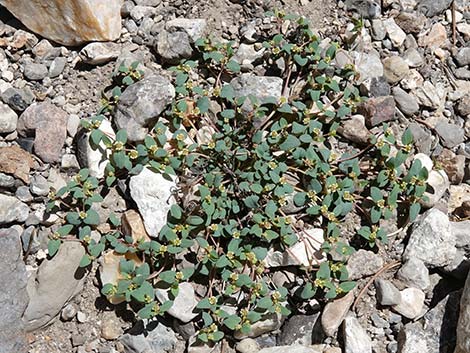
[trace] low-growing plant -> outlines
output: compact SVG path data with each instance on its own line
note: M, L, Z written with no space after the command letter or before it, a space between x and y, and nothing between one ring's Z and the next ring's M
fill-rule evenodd
M165 115L161 117L141 143L129 143L125 130L118 131L114 140L97 128L106 115L111 115L120 95L112 94L115 100L84 125L91 132L90 141L96 146L103 142L111 154L103 181L90 178L86 170L51 198L50 209L57 207L67 211L64 224L51 239L49 253L52 257L64 236L75 235L88 247L84 267L108 247L119 254L134 254L120 264L121 279L118 284L104 284L103 294L130 302L143 319L165 314L177 296L182 281L204 286L204 293L195 310L201 313L195 320L200 342L218 341L229 331L249 332L253 324L271 314L287 315L308 305L310 298L332 299L354 289L355 283L348 280L347 259L354 252L353 243L376 249L379 243L387 243L387 235L380 222L397 216L412 222L420 210L419 201L425 193L427 173L418 160L412 161L412 135L407 129L398 141L388 125L370 136L369 144L360 150L346 146L342 151L338 146L338 130L363 100L356 85L356 73L352 64L340 68L334 60L340 43L325 43L312 30L306 20L277 12L270 15L276 18L276 32L263 43L265 72L276 74L283 79L282 97L241 96L229 82L240 75L241 66L234 58L233 43L216 43L209 39L200 39L195 43L200 52L194 60L188 60L173 68L176 97ZM91 204L103 200L96 192L103 186L110 187L118 180L139 173L144 166L177 181L176 203L171 206L166 225L148 241L138 241L122 233L117 217L112 216L109 222L112 230L97 240L90 236L99 224ZM280 268L271 267L269 259L275 253L287 254L295 262L286 269L295 275L295 280L281 284L272 277ZM342 223L350 212L362 216L355 238L349 239L342 233ZM323 230L323 244L311 245L307 230L314 227ZM292 249L298 243L304 244L309 260L306 264L298 259ZM168 300L157 300L155 289L166 291ZM323 258L315 260L312 248L322 252ZM124 78L117 83L124 86L132 82Z

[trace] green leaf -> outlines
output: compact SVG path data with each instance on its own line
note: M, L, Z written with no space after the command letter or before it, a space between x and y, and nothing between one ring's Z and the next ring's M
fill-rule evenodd
M127 131L123 129L120 129L116 134L116 141L120 142L124 144L127 142Z
M240 66L236 61L232 60L231 60L227 63L226 68L234 73L236 73L240 72L241 67Z
M209 98L204 96L204 97L199 98L197 101L197 106L202 114L204 114L208 112L209 111L210 103Z
M420 211L421 207L422 206L418 203L413 203L410 207L409 214L410 222L414 221L417 217Z
M300 293L301 298L306 300L310 299L314 297L316 293L316 287L313 286L312 283L308 282L303 288L301 294Z
M228 328L231 330L235 330L236 326L240 324L241 320L237 315L230 315L230 316L224 319L223 324Z
M255 195L251 195L244 199L244 202L247 207L253 209L258 207L259 196Z
M100 223L100 219L99 215L95 210L91 209L89 209L86 213L87 215L85 219L84 218L84 223L90 225L99 225Z
M350 291L356 287L356 282L350 281L346 281L348 282L343 282L339 285L339 289L340 287L342 291L346 293Z
M159 278L164 282L170 284L174 283L175 279L176 272L174 271L165 271L161 273L160 272Z
M297 54L295 54L294 57L295 62L301 66L303 67L304 66L308 63L308 59L307 58L303 58L301 55Z
M89 255L85 254L82 258L79 264L79 267L82 268L86 267L90 265L92 261L92 259Z
M204 219L198 216L191 216L187 218L187 222L189 225L198 226L204 224Z
M182 217L182 210L180 206L176 204L175 204L171 206L170 212L172 217L178 220L180 220Z
M412 143L413 141L413 136L411 131L408 127L403 134L402 137L402 142L404 145L408 145Z
M231 261L228 259L226 255L222 255L217 261L216 263L216 267L219 268L224 268L230 265L231 265Z
M383 199L383 196L381 190L376 187L371 187L370 193L371 191L371 196L374 202L378 202L378 201Z
M53 257L57 252L61 244L61 240L59 239L50 239L48 243L48 252L49 256Z
M279 147L281 150L286 151L291 150L299 146L300 146L300 142L298 138L292 135L288 135L286 139Z
M56 232L57 233L61 236L69 235L74 226L70 224L68 224L59 228Z

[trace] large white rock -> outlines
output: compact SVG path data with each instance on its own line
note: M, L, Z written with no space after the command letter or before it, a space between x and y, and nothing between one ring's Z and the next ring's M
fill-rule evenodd
M370 338L367 333L356 318L352 314L351 316L346 317L343 324L345 345L345 353L372 353L372 342Z
M91 41L112 41L116 39L120 36L121 28L121 17L120 12L122 0L65 0L0 0L0 4L4 6L28 28L46 38L65 45L77 45Z
M144 167L141 173L131 178L129 183L131 196L136 203L142 217L147 231L150 236L157 236L162 227L166 224L167 218L167 214L172 205L176 203L173 193L177 186L175 180L167 180L162 174L154 172Z

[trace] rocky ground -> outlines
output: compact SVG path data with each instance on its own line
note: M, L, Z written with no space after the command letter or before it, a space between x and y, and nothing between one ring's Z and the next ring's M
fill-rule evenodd
M466 0L350 0L344 1L310 0L176 0L126 0L122 7L122 30L117 40L103 44L61 45L33 33L4 8L0 7L0 267L0 353L109 352L208 352L273 353L289 351L293 353L342 352L412 353L416 352L461 353L470 352L470 227L470 172L467 161L470 156L470 6ZM57 190L84 165L99 171L99 164L80 131L80 120L91 116L99 109L102 91L112 83L112 75L123 61L139 61L146 73L165 73L165 64L192 52L193 48L176 37L160 35L179 25L174 19L192 19L183 33L210 33L219 38L236 40L243 67L257 71L257 61L250 54L258 29L272 25L262 14L273 7L307 16L322 35L349 43L351 50L338 53L336 60L356 65L363 94L369 97L361 112L346 123L344 137L354 142L360 141L366 130L387 121L397 132L408 126L413 132L417 155L429 172L426 210L412 226L398 229L392 227L389 242L376 251L360 250L352 255L348 264L350 279L359 281L358 289L325 305L315 304L313 313L291 316L281 326L275 323L258 336L220 345L216 349L187 347L186 339L193 334L194 328L179 321L181 313L165 322L144 329L124 305L111 305L99 294L98 263L88 272L77 269L84 252L79 242L68 242L52 259L48 257L47 244L58 218L45 212L45 203L51 186ZM120 190L112 189L100 206L100 216L113 212L142 220L130 211L134 203L124 199ZM147 227L148 221L137 196L145 193L130 190ZM354 20L363 17L364 25L358 36L353 32Z

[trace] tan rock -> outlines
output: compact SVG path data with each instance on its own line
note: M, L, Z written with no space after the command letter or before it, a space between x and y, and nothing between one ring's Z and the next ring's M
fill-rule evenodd
M13 146L9 147L0 147L0 172L13 175L28 184L29 182L29 174L30 170L34 165L34 161L31 155L27 152L17 146Z
M351 291L343 297L330 302L325 306L321 319L321 323L324 333L328 336L332 336L337 330L347 315L349 309L353 303L354 299L354 291Z
M122 219L122 230L124 234L132 236L134 242L139 242L142 238L144 242L145 241L149 241L151 240L147 233L142 219L138 212L134 210L128 210L123 214Z
M438 23L432 27L430 31L426 36L422 37L419 38L418 43L420 46L434 48L440 47L445 43L447 39L447 35L445 27L442 24Z
M46 38L65 45L77 45L91 41L112 41L119 37L121 29L121 18L120 11L122 0L109 0L105 1L99 0L0 0L0 4L4 6L28 28L38 34Z

